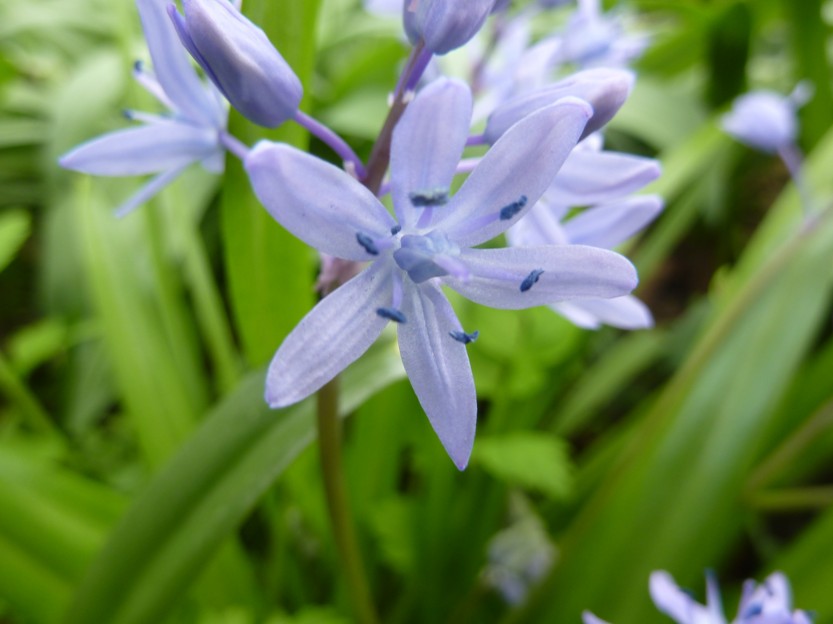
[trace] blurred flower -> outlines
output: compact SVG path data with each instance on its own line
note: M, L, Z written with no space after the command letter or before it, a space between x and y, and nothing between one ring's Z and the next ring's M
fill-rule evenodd
M235 109L254 122L267 127L275 127L294 116L303 94L301 82L262 30L249 20L227 0L183 0L184 19L177 11L174 5L169 5L168 11L183 44L213 82Z
M774 572L760 585L749 579L744 584L737 615L731 624L812 624L812 619L806 610L792 610L790 585L783 573ZM654 571L650 578L650 594L657 608L679 624L728 624L724 614L718 585L713 575L707 575L707 598L705 606L698 603L689 594L678 587L671 576L666 571ZM586 610L583 614L584 624L608 624Z
M464 331L440 286L445 285L476 302L498 308L519 309L577 297L615 297L629 292L636 284L635 270L626 259L610 251L575 245L530 248L478 249L473 247L494 237L516 222L538 200L577 141L592 111L579 99L564 99L521 120L495 144L453 197L449 197L450 185L467 141L471 114L471 93L463 83L440 79L421 91L407 109L394 132L391 148L391 190L396 220L369 190L338 168L287 146L262 141L249 155L245 163L256 194L269 211L286 229L322 252L347 260L371 262L368 268L320 302L288 336L275 355L267 375L266 398L271 407L282 407L300 401L321 387L367 350L390 321L397 322L400 353L409 379L437 435L460 470L467 464L473 443L477 409L475 389L466 347L478 334Z
M169 117L129 111L127 117L144 123L140 127L112 132L81 145L59 159L61 166L88 174L106 176L128 176L155 173L159 174L117 209L119 217L145 202L171 182L190 164L199 162L212 173L221 173L224 165L224 151L220 140L226 124L227 113L218 93L199 79L166 14L164 0L136 0L155 73L148 73L138 61L133 74L137 81L171 111Z
M811 619L806 612L799 610L792 611L789 582L781 572L772 573L760 586L750 579L745 582L736 618L732 622L736 624L811 624ZM669 574L663 571L655 571L650 578L650 592L653 600L659 610L668 615L679 624L726 624L717 583L712 575L707 575L707 597L706 606L700 605L690 595L679 588Z
M646 227L662 210L664 202L656 195L628 196L661 175L659 163L653 159L601 150L601 137L594 135L578 145L569 156L548 189L524 218L507 231L507 240L511 245L521 247L550 244L579 244L613 249ZM605 324L625 329L643 329L653 326L653 319L648 307L633 295L607 299L580 299L550 304L552 309L581 328L596 329ZM576 214L571 214L571 207L587 207Z
M753 91L739 97L734 101L731 111L723 117L722 124L724 130L739 141L753 148L770 153L775 153L784 148L795 144L798 128L797 109L807 101L813 92L808 82L801 82L790 96L784 96L772 91L762 90Z
M461 2L454 0L405 0L403 7L404 25L406 33L413 44L424 42L426 49L435 54L444 54L465 44L479 31L494 7L496 0L468 0Z

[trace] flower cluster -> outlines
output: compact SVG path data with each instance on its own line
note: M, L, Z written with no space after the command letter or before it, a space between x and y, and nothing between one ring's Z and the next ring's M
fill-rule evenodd
M602 14L596 2L582 1L566 32L532 43L527 26L531 12L547 10L556 3L542 2L528 10L511 13L508 1L401 0L373 5L399 11L412 50L394 94L390 116L369 161L364 163L341 137L299 110L303 85L263 31L228 0L182 0L182 12L164 0L137 0L153 65L153 74L137 63L136 78L170 111L166 116L130 113L141 127L117 131L80 146L62 158L64 167L98 175L160 174L119 210L120 215L145 201L193 162L219 174L226 152L242 160L258 199L281 226L322 253L329 278L344 282L318 304L286 338L271 361L266 380L266 401L275 408L291 405L314 393L365 352L389 324L395 324L403 364L419 401L451 459L461 469L467 465L474 438L478 402L466 347L478 338L477 329L461 326L444 289L481 304L510 310L547 305L584 328L608 324L626 328L645 328L653 322L646 306L630 295L638 280L633 265L612 249L647 225L663 207L656 196L631 196L660 174L655 160L602 150L602 130L629 96L635 75L621 66L645 47L624 34L619 20ZM249 148L226 131L226 103L257 124L270 128L289 121L298 122L331 147L344 163L342 168L284 144L262 141ZM477 64L470 83L441 75L436 59L470 43L477 50L479 33L491 22L503 24ZM492 50L511 50L515 58L537 58L533 71L521 80L513 67L496 70ZM505 233L508 247L479 247ZM189 53L208 80L203 82L188 59ZM467 148L476 146L479 156L465 158ZM389 192L392 211L381 201ZM584 70L565 77L567 67ZM481 134L472 130L486 121Z
M781 572L775 572L759 585L751 580L745 581L736 617L732 620L730 624L812 624L812 618L808 612L801 610L793 610L790 586L786 577ZM699 604L689 594L678 587L671 576L666 571L657 571L651 574L649 586L651 597L659 610L670 617L678 624L727 624L717 583L713 575L707 575L707 598L706 605ZM608 624L589 612L585 612L583 616L584 624Z

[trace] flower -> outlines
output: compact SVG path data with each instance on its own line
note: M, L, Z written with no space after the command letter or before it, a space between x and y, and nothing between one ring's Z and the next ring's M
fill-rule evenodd
M368 268L326 297L291 332L273 358L267 375L266 400L273 407L285 407L312 394L365 352L391 320L397 324L400 353L413 388L438 437L458 468L465 468L471 451L476 423L476 393L465 345L476 339L477 333L464 331L440 286L445 285L477 303L505 309L519 309L576 297L617 297L630 291L636 284L635 270L627 260L611 251L575 245L528 248L473 249L509 228L538 200L578 139L592 111L586 102L570 97L526 117L495 144L452 198L448 192L467 139L471 112L471 92L462 82L441 79L424 88L407 109L394 132L391 148L391 192L396 219L371 192L339 168L285 145L260 142L244 161L255 192L267 209L285 228L320 251L349 260L371 262Z
M276 127L296 114L303 92L301 82L261 29L249 20L227 0L183 0L184 18L177 12L174 4L169 5L168 11L182 43L235 109L254 122L266 127Z
M732 620L732 624L811 624L811 619L805 611L791 609L791 594L788 580L781 572L774 572L760 586L751 580L745 581L736 619ZM666 571L654 571L650 578L650 592L653 600L659 610L668 615L679 624L726 624L717 583L712 574L707 576L707 601L705 606L699 604L687 593L681 590Z
M739 141L753 148L770 153L775 153L794 145L798 129L797 109L809 99L811 90L807 83L800 83L789 97L767 90L756 90L738 97L733 103L731 111L723 117L722 126L725 131Z
M166 14L163 0L136 0L154 70L153 74L148 73L139 62L135 65L134 78L172 112L165 116L134 112L126 113L129 118L144 122L142 126L109 133L78 146L60 159L61 166L88 174L107 176L125 176L155 173L159 174L117 209L117 215L122 216L148 200L173 180L190 164L198 162L213 173L221 173L224 165L224 151L219 137L225 129L227 114L218 93L199 79Z
M470 40L481 28L494 7L496 0L468 0L461 2L454 0L405 0L403 7L404 27L411 42L416 46L421 40L430 52L441 55L460 47Z
M660 175L659 163L653 159L601 150L601 138L596 134L581 142L567 159L548 189L527 215L507 231L507 240L511 245L520 247L547 244L580 244L612 249L640 231L657 216L664 206L661 199L656 195L628 196ZM552 309L580 327L594 329L606 324L625 329L641 329L653 326L653 319L648 307L633 295L607 299L580 299L550 304ZM565 221L573 206L588 207Z

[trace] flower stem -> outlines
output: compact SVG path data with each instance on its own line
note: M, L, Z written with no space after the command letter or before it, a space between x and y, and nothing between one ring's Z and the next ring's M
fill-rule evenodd
M357 620L362 624L377 624L379 620L373 605L348 502L346 485L342 468L341 437L341 424L338 414L338 376L322 388L318 393L317 402L317 418L320 460L329 514L336 544L346 578L349 592Z
M365 174L365 169L361 160L347 143L335 132L323 124L312 117L299 110L298 110L294 118L296 122L327 145L347 163L353 167L357 176L362 179Z
M242 142L228 132L226 131L221 131L219 135L220 143L230 152L240 160L245 160L249 152L249 148Z

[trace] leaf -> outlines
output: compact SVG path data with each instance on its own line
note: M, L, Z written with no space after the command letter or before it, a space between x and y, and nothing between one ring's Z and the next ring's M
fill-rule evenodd
M20 209L11 209L3 212L0 216L0 271L2 271L14 258L31 233L31 219L27 211Z
M528 431L518 431L498 436L482 437L477 440L473 452L472 463L481 467L496 478L510 485L541 492L553 499L563 499L569 495L572 483L571 468L566 444L561 440L548 433Z
M224 539L232 533L260 497L290 463L315 438L314 397L282 411L270 411L262 398L263 371L247 376L235 391L214 410L195 434L149 485L114 532L82 585L66 620L75 624L136 624L161 621ZM340 413L348 414L372 394L404 375L396 349L388 342L378 342L368 354L344 372Z

